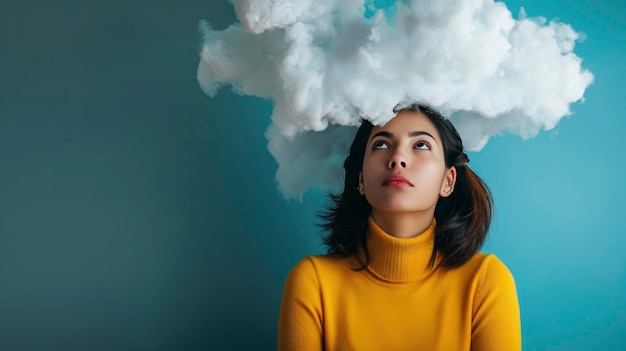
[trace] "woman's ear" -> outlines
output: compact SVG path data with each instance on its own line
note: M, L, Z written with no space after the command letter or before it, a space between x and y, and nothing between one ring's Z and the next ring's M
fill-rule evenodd
M445 197L447 197L451 195L454 190L454 186L456 182L457 172L455 166L453 166L446 170L446 173L443 180L442 185L440 192L440 196Z
M358 189L358 190L361 195L364 195L365 192L363 178L363 171L359 172Z

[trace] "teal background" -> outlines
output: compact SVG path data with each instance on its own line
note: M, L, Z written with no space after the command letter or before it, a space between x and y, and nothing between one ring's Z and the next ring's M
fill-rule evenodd
M284 200L273 179L277 165L267 150L264 135L271 112L270 103L255 98L238 96L225 89L213 100L202 94L195 77L201 40L196 24L203 18L220 30L237 20L228 1L185 1L83 2L66 0L55 2L12 0L0 4L0 350L275 350L276 329L282 285L289 269L305 255L322 253L315 215L323 202L323 193L308 192L301 202ZM588 38L574 50L596 77L583 102L573 105L573 114L554 129L526 142L514 136L495 137L482 152L470 154L471 164L493 189L497 213L485 251L497 253L516 277L522 312L524 350L626 350L626 271L624 218L624 82L626 78L626 5L619 1L564 0L548 2L511 0L506 2L515 15L522 5L531 17L539 15L569 23Z

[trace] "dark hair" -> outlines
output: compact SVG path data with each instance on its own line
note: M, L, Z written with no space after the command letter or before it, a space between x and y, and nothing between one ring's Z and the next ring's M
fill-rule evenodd
M435 126L442 141L446 168L456 166L457 176L453 194L447 197L440 197L435 208L436 227L434 245L430 261L430 267L435 264L437 252L443 256L439 266L447 268L458 267L470 259L483 246L491 221L493 208L491 193L486 185L467 165L469 158L463 151L462 140L451 122L429 106L416 103L408 105L398 105L392 110L396 114L401 111L414 111L424 114ZM331 202L320 215L323 222L320 226L329 233L323 239L329 254L345 257L350 256L360 246L365 256L363 269L370 263L370 257L366 242L368 223L371 207L365 198L358 191L358 176L362 169L367 141L374 125L365 119L358 130L351 146L350 151L344 162L344 188L342 194L329 194Z

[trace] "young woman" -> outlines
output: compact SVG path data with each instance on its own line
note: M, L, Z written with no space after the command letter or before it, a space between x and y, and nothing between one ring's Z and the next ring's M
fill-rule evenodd
M492 202L489 190L480 178L470 170L460 137L450 121L428 106L413 104L394 108L395 117L381 128L364 121L358 131L344 164L345 174L343 194L332 196L333 203L323 217L328 255L305 258L292 269L286 281L280 314L278 350L457 350L510 351L521 350L520 314L514 280L506 266L497 257L478 252L484 242L492 217Z

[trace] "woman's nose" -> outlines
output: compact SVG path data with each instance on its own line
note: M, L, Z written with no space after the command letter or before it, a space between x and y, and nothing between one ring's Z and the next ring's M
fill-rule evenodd
M407 167L407 161L405 156L400 153L395 153L389 161L388 167L391 169L395 169L396 167L405 168Z

